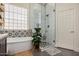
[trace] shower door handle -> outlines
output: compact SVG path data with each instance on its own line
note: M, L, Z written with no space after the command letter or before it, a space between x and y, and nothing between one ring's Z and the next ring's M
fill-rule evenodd
M55 40L52 41L55 43Z

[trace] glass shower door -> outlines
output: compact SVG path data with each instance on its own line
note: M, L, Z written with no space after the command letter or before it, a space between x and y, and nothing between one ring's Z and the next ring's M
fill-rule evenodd
M55 26L56 28L55 23L56 25L55 20L55 4L51 3L47 3L49 4L42 4L41 8L42 7L41 9L43 11L41 12L42 14L41 18L42 17L41 19L42 23L41 21L43 31L42 29L42 32L43 36L42 43L41 45L42 49L48 49L50 47L54 48L55 46L55 36L56 38L55 31L56 33L55 29L56 31Z
M55 38L55 29L56 31L55 26L55 4L53 3L33 3L35 4L31 4L30 10L31 8L30 12L30 16L32 29L33 31L35 27L39 24L39 26L40 26L42 30L41 29L42 36L41 43L40 47L41 45L41 49L46 49L50 47L54 47L55 43L54 44Z

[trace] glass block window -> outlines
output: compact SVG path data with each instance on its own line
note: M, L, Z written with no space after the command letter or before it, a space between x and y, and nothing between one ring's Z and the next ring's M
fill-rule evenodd
M15 6L16 5L6 4L5 5L5 15L4 20L5 18L5 24L4 29L25 29L23 30L27 29L27 9Z

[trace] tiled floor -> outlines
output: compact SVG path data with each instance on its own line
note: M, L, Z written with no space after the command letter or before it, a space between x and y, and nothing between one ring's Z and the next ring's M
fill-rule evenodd
M33 56L50 56L47 52L43 51L45 52L41 52L33 53Z
M62 51L61 52L53 56L79 56L79 52L74 52L74 51L62 48L56 48ZM44 52L35 53L32 55L37 56L50 56L47 52L44 51Z
M30 50L28 51L24 51L16 54L16 56L50 56L46 51L40 52L33 52ZM56 48L59 49L61 52L53 56L79 56L79 52L74 52L74 51L62 48Z
M56 54L55 56L79 56L79 52L75 52L75 51L62 48L56 48L62 51L61 52L61 53Z

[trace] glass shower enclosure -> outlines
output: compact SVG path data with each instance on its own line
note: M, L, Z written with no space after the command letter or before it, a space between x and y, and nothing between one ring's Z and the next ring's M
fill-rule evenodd
M55 23L56 25L55 18L55 13L56 15L55 10L55 4L53 3L33 3L35 4L30 4L30 13L31 27L33 32L34 30L34 28L37 27L38 24L40 28L41 27L42 38L41 42L42 41L40 46L41 46L42 51L43 50L51 47L55 47L55 42L56 36L55 32L56 34L56 27Z

